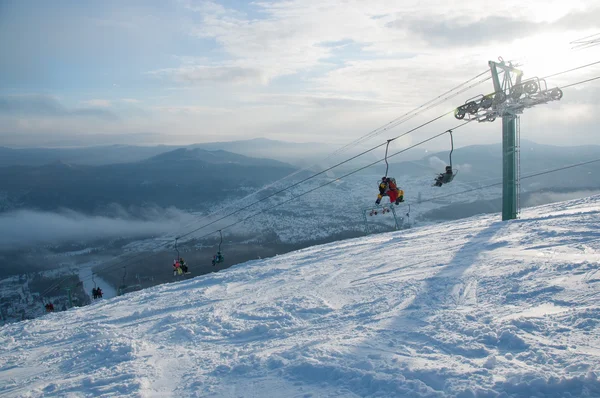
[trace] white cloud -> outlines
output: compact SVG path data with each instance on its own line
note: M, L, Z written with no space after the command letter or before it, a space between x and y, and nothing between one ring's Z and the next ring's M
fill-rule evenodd
M158 70L150 72L150 75L169 78L177 82L184 83L201 83L210 82L234 84L245 83L267 83L266 76L263 75L259 69L246 68L237 66L206 66L200 65L190 66L186 65L178 68L170 68Z
M525 76L541 76L597 60L595 51L571 51L569 41L592 33L596 12L591 1L534 1L510 0L490 6L482 1L449 2L440 0L380 0L366 1L310 0L261 1L242 4L238 10L213 1L182 1L185 14L159 38L154 30L149 33L152 40L161 40L163 51L150 60L143 76L147 85L137 92L119 79L119 87L86 102L86 115L104 116L106 120L78 120L65 111L59 118L0 115L1 130L81 133L85 130L103 134L163 133L166 141L191 142L245 138L260 136L303 142L317 140L346 143L408 112L483 71L489 70L487 63L501 55L506 59L523 61ZM540 141L547 139L550 128L554 137L566 137L574 142L599 142L600 138L585 132L600 121L600 114L592 111L600 96L599 92L582 99L572 88L558 104L540 105L544 110L527 110L523 118L523 136ZM491 82L487 81L414 118L411 122L376 137L377 141L391 137L454 108L469 98L493 90ZM496 125L468 127L457 145L500 141ZM597 74L598 69L589 68L549 79L551 85L564 84ZM140 36L161 18L148 12L149 16L121 28ZM459 121L449 117L414 134L421 137L443 131ZM120 17L114 23L98 21L105 30L119 25L127 19ZM581 27L573 27L573 17L589 13ZM185 33L185 44L168 41L177 36L173 32ZM526 36L513 35L508 38L501 32L510 27ZM108 119L109 112L119 116L119 122ZM174 14L165 16L166 21L175 21ZM173 54L165 53L164 48L173 48ZM203 50L196 51L197 42Z
M91 107L104 108L108 108L112 106L112 105L111 101L104 99L92 99L90 100L82 101L82 104Z
M171 114L191 114L189 115L198 114L208 115L223 114L231 114L235 111L226 108L222 108L203 106L157 106L152 108L154 111L163 112Z
M441 173L445 168L447 164L447 163L436 156L433 156L428 159L429 163L430 166L434 169L439 169Z
M467 173L471 172L472 168L472 165L467 163L463 164L456 165L455 169L459 170L463 173Z
M0 233L4 238L0 244L0 248L33 246L41 244L59 244L67 242L84 242L98 239L122 237L129 238L162 234L175 231L184 224L194 217L175 208L166 209L150 208L136 209L137 213L134 217L130 212L116 205L108 209L115 215L111 216L92 216L66 209L56 212L43 212L27 210L21 210L0 214Z

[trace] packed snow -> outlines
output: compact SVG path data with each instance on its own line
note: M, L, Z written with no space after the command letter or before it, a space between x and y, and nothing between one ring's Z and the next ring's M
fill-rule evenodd
M269 259L247 262L219 272L176 283L162 285L79 308L5 326L0 329L0 397L100 397L121 396L144 397L282 397L600 397L600 271L600 196L593 197L525 210L519 220L504 222L492 215L315 246Z

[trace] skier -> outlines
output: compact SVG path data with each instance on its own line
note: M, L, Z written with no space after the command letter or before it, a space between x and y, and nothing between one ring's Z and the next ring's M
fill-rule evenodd
M97 298L102 298L103 294L103 293L100 287L99 286L96 290Z
M444 173L439 174L436 178L434 185L435 186L440 187L444 184L451 182L453 180L454 176L451 166L446 166L445 171Z
M214 266L218 263L220 263L224 261L224 257L219 250L216 255L213 257L212 264Z
M379 193L375 204L380 204L381 200L383 196L389 196L390 200L390 203L394 203L397 205L404 201L404 191L398 188L395 180L396 179L384 176L381 181L379 185Z
M93 288L92 291L93 298L94 300L98 298L98 296L97 289L95 288Z
M183 258L180 258L180 266L183 273L188 273L188 267Z
M173 268L174 266L174 268L173 272L174 276L182 275L183 273L181 266L181 264L179 260L174 260Z

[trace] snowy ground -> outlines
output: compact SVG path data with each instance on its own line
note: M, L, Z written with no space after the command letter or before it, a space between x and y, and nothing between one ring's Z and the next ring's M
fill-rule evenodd
M160 286L79 308L0 328L0 396L23 397L101 397L118 396L149 397L443 397L600 396L600 301L600 195L590 198L525 210L521 219L502 223L496 215L354 239L310 248L269 259L248 262L214 274Z

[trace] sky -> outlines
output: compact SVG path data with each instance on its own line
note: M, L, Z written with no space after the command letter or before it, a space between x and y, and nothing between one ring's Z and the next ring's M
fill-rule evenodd
M572 50L572 41L600 32L600 6L597 1L509 0L491 5L483 1L393 0L294 0L278 1L110 0L100 1L58 0L52 1L0 0L0 145L16 147L122 144L186 144L262 137L293 142L322 142L341 146L401 116L487 70L489 60L497 61L499 56L518 64L525 77L541 77L600 60L600 46ZM597 126L600 121L600 80L565 89L563 100L526 110L521 122L522 137L539 142L561 145L600 144ZM402 124L373 138L373 142L383 141L455 108L476 95L494 91L489 80ZM456 146L501 142L501 122L468 125ZM600 64L546 80L550 88L600 76ZM450 115L403 140L406 144L455 126L459 122Z

